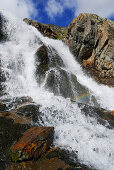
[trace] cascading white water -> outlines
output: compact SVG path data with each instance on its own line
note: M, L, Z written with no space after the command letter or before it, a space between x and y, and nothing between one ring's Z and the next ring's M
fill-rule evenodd
M69 98L66 99L61 96L56 96L52 93L45 89L44 82L40 85L37 84L35 77L35 66L34 55L37 49L41 46L41 42L47 46L51 46L56 50L63 61L65 66L66 70L76 76L79 83L86 87L96 98L101 107L106 108L110 110L114 110L114 105L113 101L114 97L114 88L110 88L107 86L99 85L91 78L85 75L84 74L79 64L75 60L73 56L70 52L67 46L62 42L57 40L53 40L42 36L34 27L28 26L24 23L13 17L8 13L2 12L7 21L4 32L5 30L9 36L9 41L0 43L0 55L2 67L7 79L5 85L7 96L4 97L31 96L35 102L41 105L40 109L42 116L43 121L42 125L51 126L55 126L55 141L54 139L55 146L58 146L64 148L77 154L78 152L78 158L81 162L94 167L94 168L99 169L105 170L110 169L110 170L114 169L114 143L113 145L114 137L114 131L105 127L105 126L98 124L97 120L82 113L80 109L76 103L72 103Z

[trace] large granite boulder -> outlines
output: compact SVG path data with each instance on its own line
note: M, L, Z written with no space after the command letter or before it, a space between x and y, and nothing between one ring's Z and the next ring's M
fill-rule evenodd
M74 18L68 27L68 31L66 39L66 43L70 48L71 52L73 53L75 57L83 66L87 70L100 82L108 84L108 83L113 85L114 83L114 47L114 21L111 21L107 19L99 17L99 16L93 14L83 13L85 14L80 14L78 17Z

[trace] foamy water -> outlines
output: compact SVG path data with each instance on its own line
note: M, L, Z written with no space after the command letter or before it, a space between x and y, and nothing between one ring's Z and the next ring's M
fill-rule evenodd
M37 49L41 46L41 42L47 46L54 48L56 50L63 61L65 66L65 70L66 70L76 76L79 83L86 87L90 93L94 96L101 107L106 108L110 110L114 110L114 88L109 88L108 86L102 85L97 84L93 79L84 74L79 64L74 57L70 52L68 47L62 42L58 40L54 40L44 37L34 28L25 24L6 12L2 12L5 17L7 21L4 31L6 31L10 40L0 44L0 55L2 67L7 79L5 83L7 95L6 97L28 96L32 97L35 102L41 105L40 109L42 117L43 122L39 122L43 125L50 126L55 126L55 138L54 143L55 145L73 152L77 154L78 152L78 158L81 162L93 167L97 169L108 170L106 169L113 170L114 168L114 130L109 129L104 126L99 124L96 119L91 117L87 116L81 112L81 110L76 103L72 103L69 98L65 98L59 95L57 96L45 89L45 80L40 86L37 82L35 76L35 59L34 55Z

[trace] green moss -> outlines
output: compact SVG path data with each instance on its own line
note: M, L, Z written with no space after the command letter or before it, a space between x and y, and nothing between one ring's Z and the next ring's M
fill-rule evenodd
M12 152L10 149L10 156L13 162L15 162L19 161L22 151L20 151Z
M16 162L14 163L28 159L28 155L24 152L20 151L16 151L14 152L10 151L10 156L13 162Z

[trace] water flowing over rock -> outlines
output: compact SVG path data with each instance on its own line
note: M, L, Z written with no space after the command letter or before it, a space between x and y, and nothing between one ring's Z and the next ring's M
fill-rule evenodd
M99 16L92 14L80 14L78 17L74 18L68 27L68 32L66 40L67 45L71 48L70 49L75 56L76 59L92 74L93 74L96 79L107 84L113 84L114 82L113 80L114 76L114 48L113 50L114 42L114 21L111 21L107 19L99 17Z
M3 30L3 16L0 12L0 42L4 40L5 38L5 36Z
M26 22L28 24L33 26L45 36L49 37L50 38L56 39L60 39L64 40L67 32L67 28L65 27L55 26L57 25L45 24L39 23L35 21L27 19L26 17L24 20L24 22Z
M54 145L59 148L68 152L68 160L71 158L77 165L77 161L91 168L96 169L106 170L108 169L113 170L113 163L114 157L113 152L114 144L113 113L114 107L113 103L114 95L114 88L98 84L93 79L83 72L82 68L68 48L62 41L51 39L42 35L40 32L33 27L17 19L3 10L2 14L7 21L4 26L4 34L7 34L8 39L0 44L0 57L1 61L0 66L5 76L5 80L3 81L4 93L0 98L1 103L0 122L0 135L2 135L1 143L2 143L0 158L3 166L4 166L6 160L7 164L11 161L9 155L6 153L14 142L18 140L17 135L18 130L25 133L27 137L23 136L18 142L19 143L13 145L11 154L14 161L29 161L28 157L34 162L44 152L47 150L51 143L52 139L50 135L50 130L52 135L54 130ZM37 125L40 129L51 127L53 131L48 129L45 134L41 130L37 133ZM26 133L24 127L22 124L30 128L34 126L30 131ZM44 138L39 140L38 136L40 131ZM110 111L103 114L101 108ZM16 163L17 167L22 167L21 164ZM16 128L17 124L20 129ZM29 166L27 162L27 167Z
M76 95L80 95L82 93L86 93L88 92L86 88L79 83L76 78L77 77L72 74L67 72L67 70L65 70L65 66L62 59L61 58L55 49L54 50L51 46L47 46L43 45L37 51L35 55L36 72L36 76L38 83L42 83L45 82L45 88L49 90L55 94L56 95L61 95L65 97L75 97L76 94L73 92L77 91L78 94Z
M24 133L22 138L14 145L12 146L10 156L11 154L12 159L14 162L21 161L29 159L34 158L34 159L41 156L42 154L46 153L46 152L50 147L53 142L54 130L54 128L52 127L34 127L28 130Z

